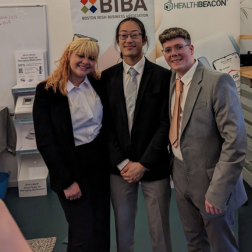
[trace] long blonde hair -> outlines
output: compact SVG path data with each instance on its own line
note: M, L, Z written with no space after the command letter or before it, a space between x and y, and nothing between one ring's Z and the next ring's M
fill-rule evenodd
M69 80L71 72L69 61L71 54L74 52L79 55L85 55L85 57L93 57L97 64L97 61L99 53L99 48L98 44L94 41L93 41L88 38L77 38L72 41L70 45L66 48L61 57L58 61L55 61L55 65L57 66L57 69L53 71L53 72L46 80L47 82L45 87L46 89L51 88L56 92L57 88L58 88L63 95L67 95L67 88L66 88L68 80ZM95 69L93 76L96 80L100 77Z

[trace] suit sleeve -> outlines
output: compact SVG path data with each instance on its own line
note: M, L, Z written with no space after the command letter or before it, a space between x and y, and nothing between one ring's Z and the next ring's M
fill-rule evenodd
M33 116L37 147L43 158L49 170L50 174L51 183L53 183L55 192L60 192L68 187L75 182L75 180L69 170L64 161L64 158L60 151L59 145L57 141L54 127L51 118L51 110L52 94L52 90L46 90L43 85L39 84L37 87L33 109Z
M169 123L168 109L169 83L170 85L171 72L167 70L165 75L164 76L162 86L162 99L160 109L159 124L155 133L153 136L151 141L139 162L147 169L151 169L151 167L155 167L155 164L157 164L157 160L161 157L159 156L164 154L164 149L166 152L169 141L169 128L170 124Z
M106 84L107 80L106 75L102 72L101 79L103 90L103 99L104 107L103 112L104 110L103 126L105 137L105 138L108 148L109 155L111 163L112 166L115 167L124 160L128 158L127 156L122 149L117 139L115 127L112 121L111 112L109 106L108 97L106 88Z
M223 74L218 80L213 90L212 98L213 102L213 111L214 109L216 123L220 134L223 140L222 148L218 162L216 165L212 179L205 198L213 205L223 211L227 209L228 202L235 187L242 171L243 165L245 159L247 143L246 133L244 120L240 102L239 99L236 86L232 78L227 74Z

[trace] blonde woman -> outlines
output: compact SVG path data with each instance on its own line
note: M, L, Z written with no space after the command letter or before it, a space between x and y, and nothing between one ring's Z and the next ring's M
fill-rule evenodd
M101 132L103 113L103 107L101 101L101 85L96 71L96 67L99 51L99 47L96 40L85 36L75 38L66 49L58 62L58 68L43 82L37 86L33 112L35 130L37 146L50 172L50 187L57 193L69 225L68 244L67 252L109 252L110 233L109 228L110 217L109 188L109 174L108 159Z

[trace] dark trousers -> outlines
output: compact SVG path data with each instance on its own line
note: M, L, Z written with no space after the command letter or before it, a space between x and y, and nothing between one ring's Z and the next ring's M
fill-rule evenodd
M79 146L75 149L80 171L80 177L78 181L82 194L80 199L71 201L66 199L64 192L58 194L59 199L65 213L65 215L69 225L68 242L68 252L110 252L110 203L109 180L109 174L108 159L100 137L98 137L93 142Z

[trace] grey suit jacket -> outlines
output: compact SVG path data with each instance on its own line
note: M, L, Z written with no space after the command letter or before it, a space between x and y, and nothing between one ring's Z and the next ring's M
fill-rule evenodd
M223 74L205 67L199 62L193 77L185 104L182 121L181 137L180 142L181 151L184 162L188 180L190 184L194 199L199 201L204 209L205 198L213 205L223 211L236 209L244 203L247 199L241 175L247 147L245 125L242 111L238 95L236 86L232 78L227 74ZM170 94L170 99L174 89L176 73L173 71L171 79Z

